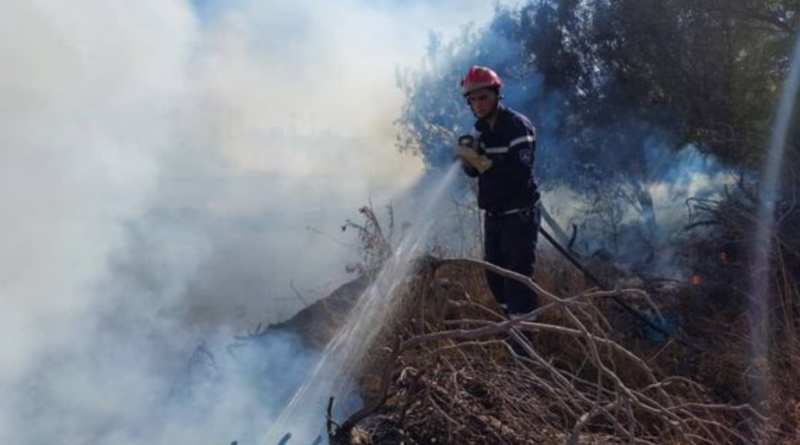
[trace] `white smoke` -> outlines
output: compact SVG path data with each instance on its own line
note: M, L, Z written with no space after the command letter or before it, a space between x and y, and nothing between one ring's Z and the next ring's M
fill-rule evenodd
M323 284L341 278L342 262L351 252L305 229L306 225L329 233L371 197L380 204L408 188L420 176L420 161L395 153L393 124L403 98L394 84L396 69L415 63L422 53L431 27L451 32L464 20L489 18L491 7L481 3L366 3L361 1L268 3L254 1L204 2L199 6L177 0L86 0L76 3L0 0L0 218L0 432L0 443L127 444L152 443L223 443L274 415L277 391L295 383L312 359L289 338L264 344L246 363L262 363L249 371L222 347L234 335L258 321L276 321L290 315L301 303L287 299L291 284L323 294ZM204 338L215 359L194 370L185 367L198 338ZM212 386L192 382L198 372Z
M176 2L144 1L129 9L102 1L85 2L85 7L34 2L0 2L0 27L5 35L0 41L0 147L0 213L4 224L0 236L0 271L3 309L0 313L2 335L0 384L14 379L39 345L59 336L60 330L92 303L91 283L105 267L107 254L122 242L121 221L139 214L154 191L158 159L174 142L170 115L183 92L184 69L195 30L195 22L186 7Z

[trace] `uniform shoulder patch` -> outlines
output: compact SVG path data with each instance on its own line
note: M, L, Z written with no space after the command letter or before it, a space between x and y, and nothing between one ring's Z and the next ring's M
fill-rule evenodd
M527 164L531 163L533 158L533 150L530 148L524 148L519 151L519 157L521 161Z

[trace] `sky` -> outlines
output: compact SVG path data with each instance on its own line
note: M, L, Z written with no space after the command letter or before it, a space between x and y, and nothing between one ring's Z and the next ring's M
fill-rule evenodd
M431 30L452 38L465 23L488 21L494 5L483 1L292 1L84 0L70 3L35 0L0 0L0 220L0 443L162 443L195 443L200 437L186 417L152 410L200 340L225 342L260 321L273 322L287 317L300 307L291 286L314 300L348 278L343 264L354 257L338 227L370 200L379 208L405 192L422 176L421 160L396 152L394 127L403 99L395 81L398 70L413 68L422 59ZM246 405L246 386L228 380L227 392ZM278 342L274 354L299 355L287 342ZM148 436L133 434L145 424L153 428ZM220 426L230 422L211 413ZM151 417L163 413L162 425Z

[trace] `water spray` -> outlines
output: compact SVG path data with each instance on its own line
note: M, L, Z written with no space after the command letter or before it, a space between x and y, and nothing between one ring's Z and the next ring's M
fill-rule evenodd
M759 406L766 397L769 374L768 347L768 334L769 314L768 301L769 285L772 269L770 262L770 255L773 245L773 234L775 223L775 209L778 198L782 163L796 98L800 89L800 33L798 33L790 71L784 85L775 117L762 176L761 196L756 231L752 246L751 283L749 295L751 340L751 361L755 364L754 368L760 377L755 382L754 394L755 405Z
M365 292L360 296L347 321L327 346L308 381L296 391L295 395L269 430L261 443L265 445L272 445L290 437L300 444L316 442L325 433L322 420L328 417L328 421L332 423L333 399L340 403L353 393L354 384L351 379L354 371L362 361L364 353L374 344L382 327L402 305L398 294L402 284L413 272L429 238L434 221L431 217L454 184L460 169L458 164L453 164L426 197L412 222L411 227ZM327 416L324 410L328 404Z

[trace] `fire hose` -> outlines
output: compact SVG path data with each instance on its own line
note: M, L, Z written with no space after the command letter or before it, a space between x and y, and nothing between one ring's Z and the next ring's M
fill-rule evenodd
M458 143L459 147L456 156L477 173L482 173L491 168L492 164L486 157L478 153L474 148L475 138L469 135L459 137ZM583 273L586 278L599 288L605 291L613 291L611 287L602 282L593 274L577 259L564 246L542 227L540 226L539 231L552 246L572 264ZM630 305L617 295L613 295L612 300L629 313L652 329L682 345L700 351L698 347L676 336L654 322L644 314ZM565 234L545 208L540 206L543 219L552 227L562 239L566 239Z
M604 283L587 269L586 267L543 227L540 226L539 231L550 244L575 267L584 274L587 279L602 290L607 291L614 290ZM633 307L617 295L613 295L612 300L629 313L652 329L664 335L668 338L674 339L677 343L700 352L700 348L687 341L682 339L655 323L648 317L640 311ZM556 230L561 230L552 218L546 211L542 205L540 208L544 218L548 224Z

